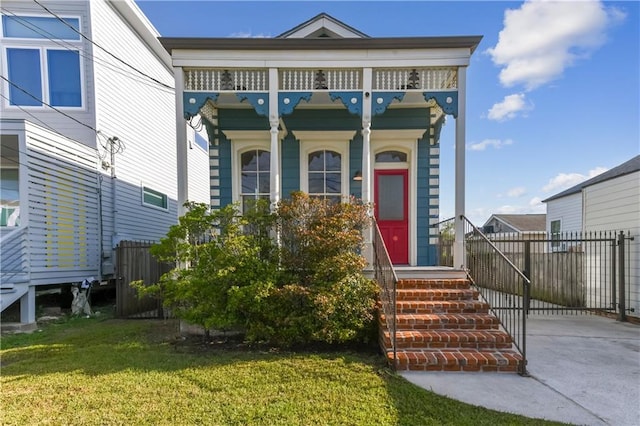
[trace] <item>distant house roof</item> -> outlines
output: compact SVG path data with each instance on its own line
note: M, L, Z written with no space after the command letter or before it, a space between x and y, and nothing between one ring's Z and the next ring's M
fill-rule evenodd
M546 214L494 214L489 218L485 224L485 227L493 219L500 221L519 232L525 232L546 231Z
M602 182L635 172L640 171L640 155L639 155L626 162L603 173L576 185L544 200L541 202L546 202L581 192L583 188Z
M303 23L275 37L278 38L369 38L369 36L350 26L340 21L325 13L321 13Z

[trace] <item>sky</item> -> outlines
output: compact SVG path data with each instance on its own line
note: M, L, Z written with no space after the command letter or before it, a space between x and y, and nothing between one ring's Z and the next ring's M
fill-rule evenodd
M542 201L574 185L625 162L640 153L640 2L636 1L461 1L252 1L181 1L137 0L139 6L163 37L274 37L323 12L373 37L440 36L480 35L484 38L473 55L467 73L466 168L466 215L476 225L483 225L492 214L546 213L546 206ZM441 137L441 164L440 215L442 220L454 216L454 154L455 124L452 116L444 126Z

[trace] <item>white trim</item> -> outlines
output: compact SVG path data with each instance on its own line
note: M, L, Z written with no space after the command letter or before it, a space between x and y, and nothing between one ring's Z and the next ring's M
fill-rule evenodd
M232 199L233 203L241 201L241 182L240 157L242 153L254 149L258 149L267 151L271 153L270 130L227 130L223 132L226 138L231 141L231 161ZM281 131L279 135L279 144L286 133Z
M425 129L404 129L402 130L373 130L371 136L371 159L372 179L376 170L403 169L408 169L409 198L408 202L409 210L409 265L417 265L417 233L415 228L417 223L417 172L418 140L421 139L426 131ZM400 151L407 154L407 162L401 163L376 163L375 158L376 154L390 150Z
M308 155L313 152L320 150L329 150L337 152L341 155L341 197L349 197L349 146L350 142L355 136L355 131L297 131L293 133L300 142L300 187L301 191L308 193Z

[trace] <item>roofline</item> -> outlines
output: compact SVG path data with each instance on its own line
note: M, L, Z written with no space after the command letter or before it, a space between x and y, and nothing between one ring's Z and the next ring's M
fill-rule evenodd
M296 32L307 25L319 19L324 18L328 19L332 21L336 24L340 25L352 32L359 35L363 38L370 38L370 36L350 26L326 13L322 12L306 21L276 36L276 38L285 38L290 35Z
M504 219L504 216L514 215L521 216L546 216L546 213L526 213L524 214L492 214L489 219L485 222L485 224L490 222L492 218L494 218L499 221L506 225L507 225L521 233L526 232L547 232L545 231L524 231L510 222Z
M374 38L351 38L333 39L321 38L315 39L293 38L182 38L160 37L159 41L170 54L174 50L303 50L341 50L374 49L378 50L391 49L402 50L431 48L469 48L471 54L475 51L483 36L451 36L449 37L396 37Z

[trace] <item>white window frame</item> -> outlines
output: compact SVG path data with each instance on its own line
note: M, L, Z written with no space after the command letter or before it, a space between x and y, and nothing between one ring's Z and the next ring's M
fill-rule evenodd
M11 86L7 81L3 81L4 91L9 99L2 99L4 108L12 110L28 109L31 110L44 110L49 108L45 103L51 105L49 94L49 83L47 53L48 50L77 51L79 59L80 85L81 106L53 106L58 109L72 111L85 111L87 107L86 96L86 87L85 64L83 53L84 51L84 42L80 35L78 40L66 39L56 39L52 40L45 38L39 39L12 37L5 37L3 28L2 19L0 19L0 39L2 42L2 74L8 77L8 58L7 49L24 49L39 50L42 97L40 100L44 103L40 106L26 105L12 105L10 102L10 94L9 89ZM83 24L83 20L81 16L77 15L65 15L60 18L78 19L80 32L82 32ZM20 17L44 17L49 18L52 16L37 14L22 13L16 15Z
M226 130L224 133L226 138L231 141L232 148L231 153L232 193L232 202L237 203L242 201L241 160L242 153L253 150L262 150L270 152L273 161L274 152L271 152L270 139L270 130L264 130L252 131L244 130ZM281 136L278 141L282 141ZM270 188L272 193L274 188Z
M349 188L349 148L350 142L356 134L352 131L299 131L294 133L296 137L300 142L300 190L308 194L309 190L308 173L309 173L308 160L308 156L313 152L325 150L337 152L341 155L341 167L340 176L341 180L340 195L344 201L350 195Z
M143 206L166 212L169 210L169 195L149 185L141 183L141 202ZM166 202L166 207L156 206L158 205L147 203L145 200L145 192L149 191L153 191L155 193L159 194L163 196ZM148 191L144 191L147 189ZM152 194L155 195L157 194Z

